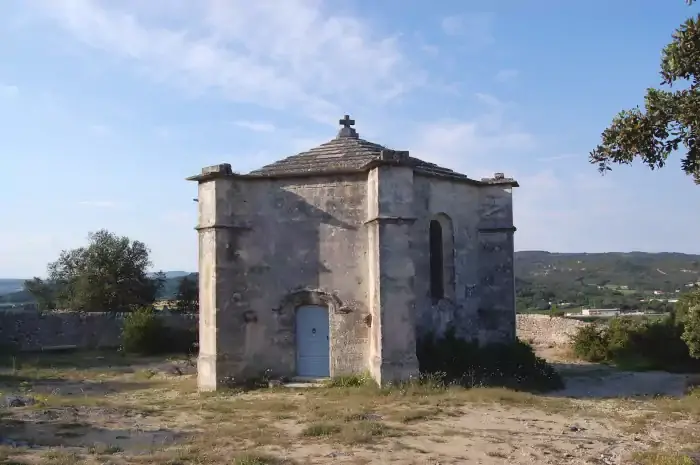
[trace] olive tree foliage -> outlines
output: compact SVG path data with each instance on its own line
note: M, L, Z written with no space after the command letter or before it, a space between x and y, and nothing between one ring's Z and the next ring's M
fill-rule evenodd
M683 325L684 330L682 336L682 338L688 347L690 355L694 358L700 359L700 303L688 309Z
M688 348L690 355L694 358L700 359L700 290L694 290L680 296L674 307L673 316L676 323L681 325L683 329L682 338Z
M680 296L674 306L673 315L676 322L680 323L684 323L688 317L691 309L695 307L700 307L700 290L695 290L690 292L685 293Z
M696 184L700 184L700 73L700 15L688 19L673 33L672 40L662 51L660 76L662 89L651 88L647 90L644 110L637 108L620 112L602 134L602 142L590 154L590 162L597 165L601 173L609 172L612 164L629 164L638 159L652 169L663 167L672 152L682 149L684 153L681 163L682 171L693 177ZM686 4L691 5L695 1L687 0Z
M151 276L147 271L151 265L149 258L149 250L144 243L131 240L127 237L120 237L105 230L88 234L88 246L70 250L63 250L56 261L48 265L48 284L53 291L52 295L56 306L67 309L89 311L130 311L138 307L152 304L166 279L161 272ZM30 282L41 282L37 277Z
M55 291L54 286L50 283L35 276L33 279L24 281L23 286L25 291L34 297L38 307L41 310L51 310L56 308Z

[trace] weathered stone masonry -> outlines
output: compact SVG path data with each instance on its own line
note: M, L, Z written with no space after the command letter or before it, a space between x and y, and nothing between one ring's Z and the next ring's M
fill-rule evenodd
M296 374L295 314L300 305L321 305L329 310L330 376L368 371L380 383L406 379L417 374L416 337L454 325L460 335L484 342L513 339L515 324L513 260L512 188L518 183L501 175L479 181L359 138L347 117L337 137L324 145L244 175L233 173L230 164L211 166L189 179L199 182L199 223L200 335L199 388L212 391L232 379L267 374L292 377ZM430 221L439 222L441 257L431 259ZM431 282L439 262L440 291L431 288Z

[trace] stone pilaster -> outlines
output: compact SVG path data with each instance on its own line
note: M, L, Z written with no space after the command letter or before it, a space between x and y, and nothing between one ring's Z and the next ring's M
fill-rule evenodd
M480 302L478 312L480 341L484 343L491 342L510 342L516 338L514 259L514 235L512 199L512 185L497 185L482 187L479 212L480 218L478 231L479 249L479 284Z
M368 177L368 201L366 226L368 230L368 260L370 284L370 303L372 322L368 365L373 378L380 384L406 380L418 375L418 362L416 357L414 267L411 251L411 229L415 220L413 206L413 168L396 165L384 165L371 170Z
M246 309L238 291L244 292L246 265L241 261L239 244L241 234L245 234L247 229L235 211L237 184L241 181L232 174L230 165L225 164L204 168L202 174L188 179L199 182L198 204L199 214L197 229L199 237L199 334L198 387L200 391L215 391L229 378L236 377L245 365L241 348L245 345L240 343L244 331L243 316Z

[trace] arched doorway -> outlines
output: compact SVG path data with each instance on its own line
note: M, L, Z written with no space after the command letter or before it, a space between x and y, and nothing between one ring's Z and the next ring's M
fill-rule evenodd
M329 313L326 307L318 305L305 305L297 308L296 313L296 359L297 375L301 377L311 377L318 378L330 376L330 352L329 329Z

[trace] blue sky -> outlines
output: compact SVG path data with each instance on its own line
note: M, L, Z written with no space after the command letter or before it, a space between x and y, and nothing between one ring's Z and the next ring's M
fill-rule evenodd
M698 204L700 191L679 169L680 158L671 159L666 169L653 172L642 166L621 167L602 178L586 158L617 111L641 104L645 88L657 84L660 51L680 22L698 10L679 0L561 2L557 1L442 1L200 0L121 0L5 0L0 3L0 191L4 221L0 227L0 278L41 275L60 250L84 245L88 231L104 228L148 243L156 269L196 270L196 185L183 181L206 165L225 162L244 172L333 138L341 115L351 113L362 137L478 177L500 171L517 178L523 186L515 191L516 248L558 251L674 251L700 253Z

